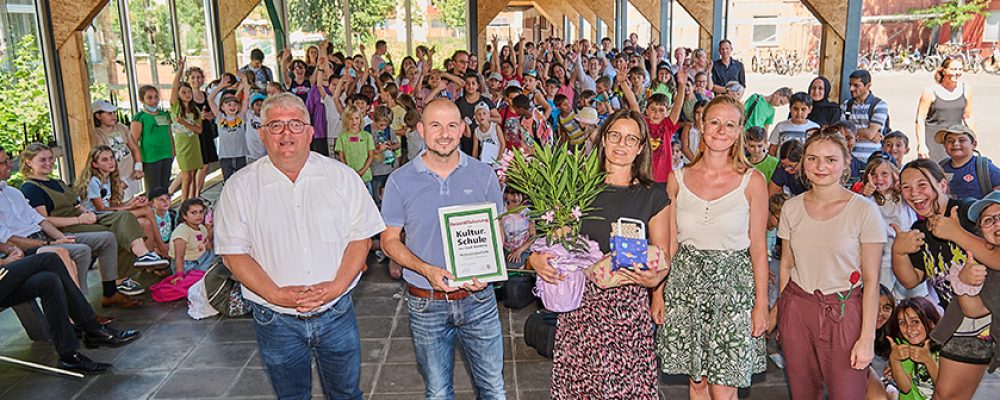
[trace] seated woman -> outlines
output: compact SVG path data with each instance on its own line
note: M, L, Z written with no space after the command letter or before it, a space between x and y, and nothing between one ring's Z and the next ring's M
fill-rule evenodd
M111 147L104 145L98 145L91 149L87 159L87 167L79 175L75 184L75 190L81 199L85 199L82 205L87 212L101 214L113 211L128 211L136 217L146 236L145 244L148 248L153 249L163 257L168 253L168 249L162 238L158 233L156 219L146 197L142 196L136 196L126 201L124 198L125 188L119 176L117 162Z
M75 287L70 275L59 257L54 254L41 254L25 257L19 248L5 244L0 244L0 251L6 255L0 260L0 307L8 307L40 298L44 315L49 325L53 343L59 356L58 367L87 374L99 374L110 368L110 364L94 362L78 352L79 344L70 320L77 321L76 326L83 333L82 338L88 348L103 346L117 347L130 343L139 337L139 332L134 330L118 330L99 324L93 310L81 292Z
M119 274L127 273L126 269L121 267L129 264L121 262L123 254L137 257L134 263L135 267L155 270L168 268L168 261L154 253L145 245L143 232L135 216L128 212L116 211L102 214L98 216L90 212L85 212L79 207L80 201L76 193L65 182L49 177L53 170L54 157L50 147L40 143L32 143L22 152L21 163L21 170L25 180L21 188L30 205L62 231L74 233L81 232L110 231L115 235L119 249Z

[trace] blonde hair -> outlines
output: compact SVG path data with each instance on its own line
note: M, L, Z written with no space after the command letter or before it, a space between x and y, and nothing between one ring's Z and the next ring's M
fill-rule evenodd
M349 125L352 118L356 117L360 117L363 115L362 110L353 104L351 104L344 108L342 115L342 121L343 129L349 133L357 133L355 132L350 132L351 127Z
M114 152L108 145L97 145L92 148L88 155L86 162L86 167L82 169L74 185L74 189L80 198L88 200L88 185L91 179L97 176L100 181L100 171L93 165L103 152L109 152L114 159ZM110 199L110 205L116 205L121 204L123 200L124 190L124 184L119 175L117 167L108 174L107 178L111 188Z
M887 200L897 203L901 201L901 194L900 183L901 179L899 170L894 163L883 157L875 157L870 159L865 168L862 178L862 183L867 184L871 178L870 176L881 166L886 166L895 177L895 183L886 196L876 190L873 194L873 198L878 206L886 205Z
M728 158L733 169L741 174L746 173L747 170L753 167L746 155L745 149L746 143L743 127L745 117L743 104L738 100L728 96L716 96L704 106L702 114L702 124L705 125L705 120L710 109L719 106L728 106L732 107L738 111L740 116L738 124L740 131L738 133L735 141L728 151ZM705 140L699 140L699 152L689 165L696 165L704 156L706 148ZM704 129L702 129L701 134L705 134Z
M27 163L43 151L53 151L50 147L44 144L35 142L27 145L21 154L20 169L23 177L27 178L34 174L34 172Z

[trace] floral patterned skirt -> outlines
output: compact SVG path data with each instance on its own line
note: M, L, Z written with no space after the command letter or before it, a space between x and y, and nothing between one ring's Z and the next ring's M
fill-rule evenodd
M664 290L665 310L665 323L657 333L656 353L660 357L662 372L669 374L685 374L696 380L706 377L709 384L737 387L749 387L752 374L762 372L766 369L764 337L751 337L751 313L755 299L755 292L751 262L747 251L701 250L683 244L672 260L671 271Z
M654 349L654 326L649 310L649 289L635 285L602 289L588 280L580 308L559 316L554 353L551 399L658 399L656 361Z

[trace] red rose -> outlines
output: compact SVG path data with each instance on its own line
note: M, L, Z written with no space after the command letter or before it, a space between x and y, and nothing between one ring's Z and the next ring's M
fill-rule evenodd
M858 271L854 271L850 276L850 282L852 286L856 284L860 281L861 277L861 275Z

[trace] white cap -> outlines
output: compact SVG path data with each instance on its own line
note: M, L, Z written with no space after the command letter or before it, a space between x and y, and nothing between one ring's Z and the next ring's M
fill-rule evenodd
M115 112L118 108L107 100L97 100L92 103L92 112Z

